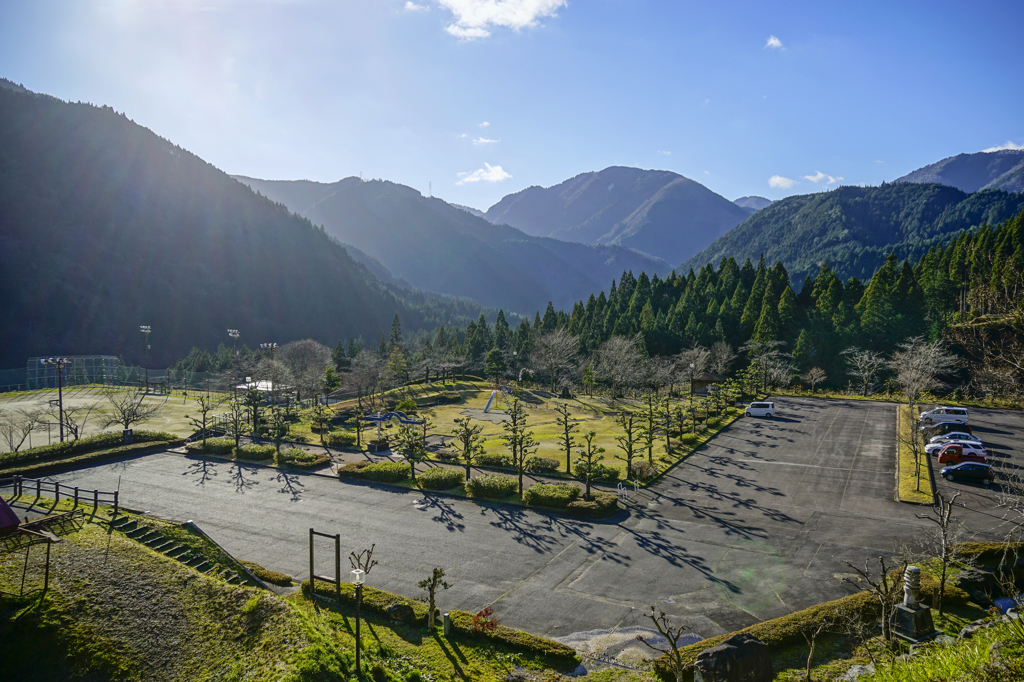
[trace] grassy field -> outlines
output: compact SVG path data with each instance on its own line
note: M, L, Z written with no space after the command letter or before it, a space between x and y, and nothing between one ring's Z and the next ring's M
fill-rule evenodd
M918 476L918 469L915 465L915 458L908 441L917 426L916 420L912 418L907 405L899 405L897 422L898 436L898 497L899 501L926 504L932 504L934 500L934 491L930 474L928 457L923 451L923 444L920 456L920 476Z
M110 534L103 523L104 509L87 519L80 529L62 535L60 543L53 545L49 592L23 597L0 595L0 678L27 682L75 679L122 680L285 680L308 681L354 679L354 612L350 606L332 606L305 598L300 591L284 598L252 588L234 586L194 571L114 532ZM526 679L553 682L564 679L539 653L508 644L458 635L444 637L439 627L431 632L424 626L400 626L363 609L363 679L403 682L500 681L515 669L522 669ZM0 591L19 593L24 552L0 555ZM590 681L654 682L650 674L607 671L583 678ZM31 555L27 588L41 585L43 549L37 546Z
M196 431L185 416L189 414L196 415L196 394L186 399L179 391L172 395L150 395L145 398L145 403L158 407L158 415L136 427L157 431L165 431L184 438L191 435ZM121 431L121 425L103 426L103 421L108 412L107 388L95 385L66 388L63 392L64 410L85 409L95 406L86 422L82 437L108 431ZM56 389L43 390L12 393L0 393L0 413L50 409L50 403L59 397ZM44 424L33 432L23 447L38 446L60 441L55 413L49 419L49 428ZM7 449L7 444L0 441L0 450ZM214 410L218 413L224 410Z
M616 399L580 395L572 399L562 399L542 390L524 390L519 393L528 414L527 427L540 444L536 455L560 461L560 472L564 473L566 456L557 439L560 433L556 408L567 404L572 418L578 422L577 443L588 430L596 432L595 445L604 448L602 463L625 473L625 463L615 438L623 434L615 419L621 412L639 412L644 408L640 400ZM502 420L507 408L503 399L497 397L488 414L483 413L491 392L491 385L484 382L460 382L446 385L443 390L460 392L460 403L434 406L437 390L407 389L400 395L414 398L420 405L418 418L426 417L432 425L428 429L428 434L451 436L456 418L471 416L482 428L483 447L487 453L504 454L508 452L500 438L503 433ZM662 471L696 447L716 430L710 430L700 435L686 435L682 442L675 433L672 439L673 453L666 453L664 435L660 431L652 451L653 463ZM740 411L730 407L722 416L719 429L740 415ZM383 435L393 437L397 431L397 424L392 422L382 428ZM337 405L336 409L354 408L354 401ZM376 426L364 432L364 436L376 437ZM689 405L687 399L680 399L677 404L683 406ZM319 436L313 435L314 442L318 442ZM645 449L642 457L648 457ZM638 442L637 451L642 449ZM577 458L574 450L572 459Z

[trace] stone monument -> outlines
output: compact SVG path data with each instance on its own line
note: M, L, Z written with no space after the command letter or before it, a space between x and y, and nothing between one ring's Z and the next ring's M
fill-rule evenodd
M908 641L917 642L932 638L936 633L934 627L930 608L926 605L919 602L920 580L920 569L915 566L907 566L904 575L904 602L896 607L894 622L894 631L896 635Z

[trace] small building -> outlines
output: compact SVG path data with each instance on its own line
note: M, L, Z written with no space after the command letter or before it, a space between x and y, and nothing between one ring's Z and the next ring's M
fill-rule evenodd
M694 395L703 396L707 396L713 392L717 392L718 388L727 378L708 372L703 372L693 377L691 390Z

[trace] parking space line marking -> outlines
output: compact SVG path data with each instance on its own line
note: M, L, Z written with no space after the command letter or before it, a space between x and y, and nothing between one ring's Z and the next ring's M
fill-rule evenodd
M808 464L767 460L734 460L743 463L776 464L812 468L827 469L841 471L856 471L872 473L877 473L876 469L857 469L845 467L831 467L822 465Z

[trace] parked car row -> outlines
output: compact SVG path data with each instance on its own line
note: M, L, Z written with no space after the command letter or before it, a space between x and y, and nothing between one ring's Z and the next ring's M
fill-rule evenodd
M959 407L940 406L919 414L920 428L930 442L924 447L927 454L936 456L938 464L948 464L940 470L940 475L947 480L977 481L989 485L994 482L995 476L991 466L988 462L988 454L980 438L974 435L969 422L970 416L967 408Z

